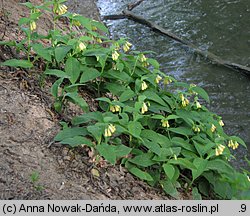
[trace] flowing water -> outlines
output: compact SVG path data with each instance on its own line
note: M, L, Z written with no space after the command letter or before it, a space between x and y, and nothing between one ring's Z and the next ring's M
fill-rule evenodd
M141 51L150 50L156 52L155 58L161 63L162 71L173 76L177 79L189 83L193 83L202 87L209 93L211 101L210 108L215 112L223 117L226 132L231 135L237 135L244 139L250 150L250 79L235 71L212 64L203 58L194 54L192 50L173 40L153 32L148 28L125 18L124 20L108 21L107 23L113 38L127 37L134 45L134 48ZM154 0L146 0L132 11L139 14L176 34L184 39L193 43L204 50L208 50L226 60L247 66L250 66L250 0ZM119 14L131 0L98 0L97 4L100 9L101 15ZM244 155L250 155L244 148L239 148L236 153L238 166L242 165Z

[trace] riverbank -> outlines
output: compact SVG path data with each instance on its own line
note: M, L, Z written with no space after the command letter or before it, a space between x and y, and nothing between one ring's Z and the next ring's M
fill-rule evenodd
M53 138L60 128L59 123L62 119L57 113L53 112L52 106L53 100L49 92L51 83L47 82L43 88L39 87L39 77L42 72L39 68L31 71L15 70L10 70L6 68L0 68L0 174L0 199L167 199L169 198L157 189L150 188L147 184L136 179L124 169L119 166L111 166L104 163L104 166L99 166L93 163L91 156L83 149L71 149L58 144L52 144ZM24 37L19 30L17 24L19 18L27 16L28 12L27 8L19 5L17 0L10 0L1 4L1 21L0 26L1 32L0 36L5 40L20 40ZM94 1L88 0L82 2L81 8L86 10L84 15L99 20L98 11ZM44 32L52 25L51 21L51 17L46 15L37 24L39 31ZM6 47L1 47L1 61L18 56L18 53ZM99 171L99 176L90 174L93 168ZM65 28L64 22L60 22L58 27ZM38 4L42 2L37 0L33 0L32 3ZM71 3L69 7L78 7L78 5Z

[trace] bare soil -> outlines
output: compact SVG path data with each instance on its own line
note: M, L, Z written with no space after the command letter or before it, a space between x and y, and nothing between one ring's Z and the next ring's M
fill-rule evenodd
M50 82L46 83L44 88L40 88L38 84L39 71L20 71L7 68L0 68L0 199L169 199L159 189L155 189L150 187L145 183L135 178L131 175L123 168L119 166L111 166L104 162L102 166L95 163L91 157L91 150L82 148L71 149L58 143L52 143L53 138L60 129L59 123L61 116L53 112L52 107L53 100L49 92ZM19 40L23 37L18 28L17 24L19 17L24 17L28 12L26 8L17 4L22 1L12 0L0 0L1 11L0 18L0 38L3 40ZM83 15L99 20L98 13L94 0L86 0L81 2L86 6L86 13ZM15 57L15 51L1 47L0 60L2 61L6 59ZM51 24L51 17L46 15L38 24L40 31L45 31ZM34 172L40 173L37 181L32 181L31 177ZM100 176L93 175L91 171L93 168L99 171ZM40 0L34 0L30 2L40 3Z

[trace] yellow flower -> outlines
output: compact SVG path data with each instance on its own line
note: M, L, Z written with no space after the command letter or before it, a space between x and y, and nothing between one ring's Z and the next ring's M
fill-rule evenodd
M102 40L100 38L96 38L96 42L98 43L102 43Z
M212 123L211 129L210 129L212 133L216 130L216 126L213 124Z
M185 107L189 104L189 100L187 98L186 99L182 93L180 96L181 102L183 107Z
M228 147L230 147L234 150L238 148L239 146L238 142L236 141L233 142L233 140L229 140L228 145Z
M250 179L248 175L247 177L249 182L250 182Z
M217 157L218 156L222 154L225 148L225 146L221 144L215 149L215 153Z
M77 49L79 51L85 50L86 48L85 44L83 42L79 42Z
M157 85L160 81L161 79L162 81L162 77L158 75L157 76L155 79L155 83L156 81Z
M127 41L126 41L124 45L123 44L123 48L124 52L130 51L129 50L132 45L132 44Z
M163 85L167 85L173 81L169 76L166 76L164 79L163 83L165 84Z
M58 15L62 15L66 13L67 11L67 6L65 5L58 5L55 11L56 14Z
M201 104L197 101L195 101L195 104L197 109L201 108Z
M141 85L141 89L142 91L148 88L148 86L144 80Z
M105 137L109 137L113 135L112 134L116 131L116 127L112 124L110 124L109 123L108 128L105 129L104 135Z
M221 119L219 122L220 126L222 126L223 128L224 124L224 123Z
M30 30L33 31L36 29L36 22L35 21L31 21L30 24Z
M161 122L162 122L162 126L165 127L169 128L170 126L168 120L162 119Z
M118 105L113 105L115 106L111 105L110 107L110 111L113 112L119 112L121 109L122 108Z
M92 26L92 31L97 31L97 27L96 26Z
M146 62L147 60L147 59L144 54L140 54L139 57L139 61L142 62Z
M74 20L73 18L73 25L78 26L82 25L81 24L78 20ZM74 12L73 17L78 16L80 15L75 13Z
M112 58L115 62L119 57L119 53L116 51L115 50L112 54Z
M141 113L143 114L148 111L148 107L146 103L144 101L141 109Z
M192 126L194 127L192 128L194 132L200 133L198 132L200 132L200 130L199 126L195 125L196 126Z

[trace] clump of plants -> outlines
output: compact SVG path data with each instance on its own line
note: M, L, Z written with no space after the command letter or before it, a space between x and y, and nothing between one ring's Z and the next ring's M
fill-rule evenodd
M161 187L168 194L177 199L179 198L179 190L192 191L194 199L199 199L203 196L226 199L250 199L250 185L249 172L245 170L238 172L230 165L229 161L234 158L231 152L240 145L246 147L244 141L236 136L230 136L224 133L223 128L224 124L221 117L209 111L201 102L205 100L209 103L209 98L205 90L195 85L179 82L172 77L162 72L159 64L155 59L145 57L148 53L131 50L132 44L125 39L114 41L104 35L109 32L106 27L101 23L67 11L67 7L63 4L65 0L45 1L41 6L36 6L29 2L22 4L30 8L30 17L19 19L19 26L26 36L21 42L1 42L1 44L14 46L28 57L24 60L16 59L8 60L1 65L25 68L31 68L36 66L37 62L42 60L46 66L44 74L57 78L50 89L55 99L54 107L57 112L61 112L66 105L66 101L70 101L80 106L85 113L74 117L71 122L63 123L63 128L54 139L55 141L72 146L86 146L95 149L96 153L112 164L122 163L130 173L156 187ZM54 25L47 35L42 35L37 32L37 21L43 15L44 11L52 13ZM95 100L99 102L98 111L89 111L89 106L79 92L84 86L94 93ZM69 19L69 31L66 33L56 27L56 23L60 18ZM42 45L41 40L46 40L50 42L48 46ZM79 31L74 31L77 27Z

